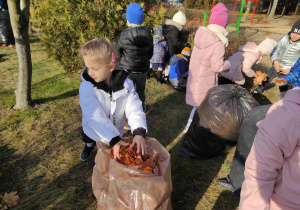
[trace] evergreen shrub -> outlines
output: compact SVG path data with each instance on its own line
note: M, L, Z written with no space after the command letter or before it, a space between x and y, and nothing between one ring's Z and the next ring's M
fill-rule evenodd
M126 8L133 0L55 0L33 0L33 6L32 13L34 21L37 22L42 31L41 40L46 49L48 56L54 58L59 61L64 68L69 72L75 72L83 67L83 63L79 52L82 45L86 42L96 37L106 37L115 43L120 33L126 26ZM146 0L142 2L135 2L141 4L144 8L145 20L143 24L148 27L151 31L158 25L163 24L165 9L157 4L155 7L156 1L154 0Z

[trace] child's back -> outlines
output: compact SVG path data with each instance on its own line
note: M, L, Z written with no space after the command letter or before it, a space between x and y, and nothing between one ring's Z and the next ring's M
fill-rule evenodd
M204 99L208 90L213 87L217 85L218 81L217 79L218 73L231 66L228 61L224 67L224 62L223 58L225 51L224 43L221 40L213 31L206 27L199 27L199 28L195 35L193 52L191 58L189 69L188 83L187 87L186 100L187 104L194 106L199 106ZM228 34L228 32L223 27L223 33ZM224 35L224 39L228 39Z
M153 54L153 39L151 33L149 29L143 26L134 27L128 26L120 35L117 44L117 49L121 57L120 65L124 67L130 74L135 72L140 73L147 72L149 68L151 58Z

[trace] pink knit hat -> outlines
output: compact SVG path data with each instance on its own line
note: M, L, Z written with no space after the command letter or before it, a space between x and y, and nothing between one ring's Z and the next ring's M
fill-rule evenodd
M275 47L276 47L277 43L275 40L268 38L267 38L259 44L258 47L263 54L266 55L270 55Z
M228 21L228 11L224 4L223 3L219 3L211 9L211 14L209 22L209 24L216 24L224 28L226 28Z

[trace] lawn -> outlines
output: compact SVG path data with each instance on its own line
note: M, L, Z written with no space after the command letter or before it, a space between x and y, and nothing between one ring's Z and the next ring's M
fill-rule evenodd
M58 63L48 58L38 38L32 37L31 42L33 69L32 91L33 107L17 110L11 109L15 102L14 90L16 89L18 76L18 66L16 53L14 48L6 47L0 47L0 117L0 171L2 175L0 179L0 194L17 190L20 197L20 201L15 209L96 209L96 200L88 196L91 192L91 178L96 150L93 151L92 156L87 162L80 161L79 155L84 145L81 140L81 110L79 104L78 88L80 83L80 73L67 74ZM167 148L171 155L172 177L173 190L172 195L172 205L174 209L236 209L240 198L216 183L217 178L226 176L229 172L234 153L234 149L215 158L207 160L201 160L179 157L178 153L182 144L183 130L192 107L185 104L185 94L174 90L170 85L157 85L154 77L147 81L146 97L147 109L147 119L149 131L148 136L156 138L163 145ZM277 100L276 89L271 89L257 99L261 104L272 103ZM247 84L251 89L251 81Z

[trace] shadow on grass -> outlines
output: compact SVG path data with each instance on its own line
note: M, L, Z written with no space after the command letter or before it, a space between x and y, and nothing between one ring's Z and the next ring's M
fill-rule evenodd
M96 200L88 197L88 193L92 192L91 179L96 150L93 151L91 156L86 162L76 161L77 163L70 167L66 164L63 165L68 169L58 175L54 175L62 170L63 166L59 165L54 165L54 168L51 169L52 164L48 163L43 164L39 162L45 161L45 158L56 158L61 160L62 156L66 153L73 150L74 140L78 141L81 136L81 127L57 139L52 139L54 145L56 141L55 146L51 144L44 150L34 151L35 155L32 155L32 151L25 154L15 155L18 150L9 148L9 145L4 145L0 147L1 171L3 174L0 180L0 193L15 191L17 191L21 199L15 209L86 209L93 205L96 210ZM79 152L74 152L76 156L79 160ZM55 151L56 155L49 156ZM77 143L81 146L81 142ZM85 145L82 142L82 147Z
M43 98L35 100L33 100L33 105L37 104L41 104L57 100L62 99L69 98L67 97L77 96L79 94L79 90L77 89L75 90L69 91L59 95L53 97Z
M185 93L177 91L168 95L164 98L151 105L149 110L147 113L147 121L149 132L148 136L154 137L164 145L165 147L170 148L171 159L172 179L173 190L172 193L172 205L174 209L195 209L197 205L210 186L212 182L217 175L226 157L226 153L212 159L202 160L190 158L185 158L178 155L179 152L183 143L182 132L187 121L192 108L185 103Z
M238 207L240 198L239 195L236 194L231 192L232 191L224 190L226 191L222 191L214 205L212 209L213 210L221 210L219 209L226 210L232 210L237 208Z
M1 144L0 149L0 155L1 173L3 173L0 180L0 193L3 194L6 192L16 191L20 192L20 191L24 190L25 186L23 185L25 181L21 182L19 180L25 180L30 170L38 165L40 158L38 155L33 155L29 153L31 152L20 154L16 154L17 149L13 148L8 144Z

